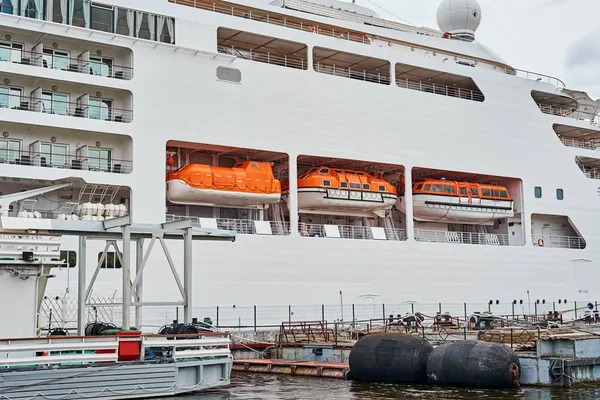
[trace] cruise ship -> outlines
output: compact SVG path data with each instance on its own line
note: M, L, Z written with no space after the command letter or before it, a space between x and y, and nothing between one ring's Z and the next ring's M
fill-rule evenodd
M356 304L518 303L591 302L599 298L600 182L600 105L581 88L569 88L560 79L510 66L475 37L484 12L474 0L442 0L437 13L439 29L422 28L384 19L368 8L337 0L277 0L271 3L248 0L2 0L0 12L0 199L3 228L17 220L24 226L63 221L82 223L126 217L138 224L191 220L196 227L234 231L235 243L194 243L194 305L227 308L333 304ZM143 300L150 303L178 300L179 292L169 268L183 257L182 245L174 242L169 260L162 254L150 253L145 271ZM91 241L87 247L88 278L94 274L95 291L120 291L122 262L118 248ZM74 271L54 267L47 291L73 290ZM61 258L68 267L77 267L79 260L77 237L61 237ZM164 311L148 309L143 320L161 320ZM9 290L0 299L10 302Z

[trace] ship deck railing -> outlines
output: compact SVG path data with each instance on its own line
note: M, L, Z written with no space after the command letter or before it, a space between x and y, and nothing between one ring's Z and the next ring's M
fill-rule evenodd
M220 2L213 2L205 0L169 0L169 2L250 20L300 30L306 32L370 45L374 36L360 31L345 29L331 25L321 24L316 22L282 14L270 13L266 11L238 5L230 5ZM457 57L475 67L482 64L495 71L527 79L548 83L565 89L565 83L560 79L547 75L513 68L479 59L471 59L462 55L438 50L412 43L399 42L389 38L380 38L391 46L400 46L411 52L418 51L429 56L434 52L437 56L453 58Z
M66 116L90 119L117 122L132 122L133 116L133 110L102 106L89 105L82 102L72 102L53 99L51 100L29 96L9 94L0 94L0 109L8 109Z
M568 147L591 150L596 150L600 147L600 143L593 140L587 140L570 137L565 137L563 136L559 138L563 144Z
M138 342L140 351L138 361L143 361L148 349L160 349L163 353L170 350L170 356L175 362L193 358L197 359L219 357L231 357L230 347L231 341L228 333L205 332L197 334L185 335L129 334L114 336L56 336L33 338L0 339L0 354L6 355L0 359L0 369L15 367L30 367L34 368L49 365L76 365L102 363L115 363L119 361L124 346L131 348L131 342Z
M335 225L325 224L303 223L299 223L298 230L301 236L307 237L364 240L372 240L407 241L407 230L401 229L352 225Z
M305 70L308 66L306 59L286 55L282 55L270 52L262 52L251 49L228 45L218 45L218 51L219 53L231 55L242 59L260 62L275 65L291 68L301 69Z
M416 81L398 77L396 81L397 86L408 89L431 93L475 101L482 102L484 101L484 97L483 93L477 90L473 90L469 89L428 82Z
M389 73L383 73L355 68L337 66L334 64L329 64L318 62L313 63L313 67L316 72L330 75L343 77L375 83L389 85L390 83L390 77Z
M429 230L415 229L415 241L420 242L449 243L454 244L488 245L495 246L515 246L520 244L512 241L509 235L505 234L487 233L462 232L452 231L443 231Z
M249 235L253 235L260 234L265 235L282 236L289 235L290 232L289 223L284 221L259 221L248 219L218 218L207 218L191 216L185 216L170 214L166 214L166 222L170 222L189 219L192 221L192 225L196 227L225 230L236 232L236 234Z
M72 58L58 55L41 53L12 48L13 49L0 47L0 61L5 61L19 64L79 73L89 75L118 79L130 80L133 76L133 68L114 64L110 65L97 61L81 58Z
M546 114L568 118L580 121L588 122L591 126L600 126L600 117L594 114L590 113L586 113L579 111L566 108L559 107L548 105L542 103L538 103L538 106L541 111Z
M37 152L26 150L10 150L2 149L0 152L0 165L5 164L51 168L79 170L120 174L131 173L133 168L133 161L121 159L73 155L69 154L61 155L55 153Z
M531 235L534 246L538 247L551 248L574 249L586 249L586 242L583 238L575 236L546 235L541 233L534 233Z

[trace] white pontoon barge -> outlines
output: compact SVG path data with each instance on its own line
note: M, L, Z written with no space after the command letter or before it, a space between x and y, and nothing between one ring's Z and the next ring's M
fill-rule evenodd
M191 335L156 335L129 331L130 325L139 328L143 308L149 306L184 306L184 323L191 323L192 241L197 240L235 241L235 235L227 231L192 228L190 220L156 225L133 225L128 216L104 221L69 221L15 218L0 216L0 315L5 322L0 327L0 339L0 400L31 399L63 400L82 399L122 399L177 395L229 384L232 362L229 334L208 332ZM51 269L65 264L60 259L60 239L62 235L79 236L78 291L78 336L57 336L39 337L38 315L47 280L52 277ZM112 245L122 261L123 294L121 306L123 331L113 336L85 336L87 299L108 250ZM144 266L156 241L161 245L182 297L181 301L145 303L142 298ZM107 244L90 281L86 277L86 244L88 240L105 240ZM183 281L179 276L167 246L174 240L183 241ZM135 246L135 275L131 274L132 242ZM130 307L135 307L135 324L130 323ZM146 240L150 244L144 249Z

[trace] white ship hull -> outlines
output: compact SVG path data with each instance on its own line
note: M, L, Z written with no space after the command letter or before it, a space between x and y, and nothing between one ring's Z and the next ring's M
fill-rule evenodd
M332 215L347 203L341 199L327 204L322 193L289 196L289 235L239 234L234 243L194 243L194 305L229 314L233 323L252 324L252 306L279 305L284 312L272 319L287 320L288 306L312 306L294 312L294 320L320 320L321 304L332 305L327 312L339 319L340 291L345 309L344 320L350 320L349 304L381 318L383 303L400 313L401 302L412 301L427 305L434 314L440 302L461 309L465 301L482 311L490 300L498 301L507 314L514 299L549 305L558 300L593 302L600 299L600 204L597 193L600 181L586 177L575 163L575 156L599 157L596 151L564 147L551 126L564 124L600 132L591 122L542 113L531 95L533 90L557 94L557 86L548 82L525 79L485 63L491 54L477 43L458 42L339 20L340 32L366 30L374 42L366 44L178 4L140 0L114 1L115 5L175 17L176 45L0 13L0 25L31 50L43 38L45 48L76 42L71 51L75 59L86 48L91 54L129 52L135 78L129 81L16 63L0 62L12 86L26 88L23 100L39 87L69 92L73 103L81 96L81 87L93 95L122 100L123 107L134 107L132 124L18 110L20 106L0 108L0 119L9 139L22 138L22 149L37 141L68 140L73 154L84 139L90 148L112 147L113 155L132 160L128 174L79 169L55 168L8 163L1 164L3 183L32 181L42 184L70 179L93 184L130 187L129 210L134 221L140 224L165 222L169 202L236 206L273 203L279 199L233 198L220 192L209 192L199 201L197 192L175 182L165 191L165 143L172 141L172 148L188 147L176 168L196 161L198 143L223 146L227 151L213 153L227 158L237 148L284 154L290 164L277 171L289 174L292 192L296 191L294 180L300 173L297 160L306 155L325 159L309 165L327 165L326 161L355 160L358 169L370 162L397 166L408 183L420 169L453 171L476 176L505 177L519 183L507 188L515 201L515 223L501 225L508 245L482 245L483 241L437 242L417 241L424 223L440 216L409 196L394 228L405 230L407 241L302 237L298 225L301 213L316 209ZM485 95L485 102L399 87L393 68L390 86L318 72L312 65L302 70L219 53L216 38L219 27L277 37L312 48L322 48L370 57L471 78ZM144 275L144 301L182 301L177 288L166 284L171 277L162 254L151 254ZM98 293L120 289L121 270L100 269L94 290ZM76 273L62 268L48 284L53 294L74 287ZM174 317L175 308L145 310L144 321L159 325ZM381 203L354 208L353 214L365 216L392 206L396 200L390 198ZM178 214L204 218L225 215L218 207L193 213L184 205L177 207ZM104 243L90 242L86 248L91 277ZM574 233L563 233L561 221L548 228L538 215L560 216L573 225ZM219 67L238 69L240 82L228 81L217 76ZM56 195L49 209L78 197L65 189ZM489 215L474 218L459 211L455 221L483 224ZM579 236L585 245L564 247L562 236ZM64 238L62 250L78 251L78 238ZM181 244L173 244L172 256L175 262L183 257ZM415 48L375 40L386 35ZM472 67L453 61L462 58L480 60ZM566 196L560 201L555 191L560 188ZM298 18L297 12L274 10ZM546 242L543 249L536 244L541 237ZM536 198L536 187L544 191Z
M176 204L182 204L205 205L227 207L249 207L253 206L258 207L276 203L281 200L281 195L277 193L269 194L242 192L208 189L199 189L191 187L181 180L176 179L172 179L166 182L167 190L167 200Z

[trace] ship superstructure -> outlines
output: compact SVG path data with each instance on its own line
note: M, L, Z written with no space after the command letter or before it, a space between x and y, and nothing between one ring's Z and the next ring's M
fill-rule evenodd
M560 79L515 69L473 38L482 14L476 2L470 0L464 9L453 8L452 1L443 1L437 16L442 30L419 28L382 19L373 12L331 1L286 0L259 7L254 1L147 0L13 0L0 3L0 51L0 196L56 185L56 189L2 205L2 219L29 219L33 228L56 220L99 221L129 215L138 224L192 219L196 226L236 231L235 245L216 243L202 249L195 286L195 301L206 305L335 304L341 290L347 302L360 301L367 292L382 302L510 302L527 299L594 301L600 293L598 268L600 161L597 152L599 103L581 91L568 89ZM150 257L144 297L158 301L174 294L163 287L163 259ZM115 254L103 260L95 286L112 289L121 263ZM77 240L63 236L60 257L71 266L77 265ZM56 289L65 287L69 268L62 268L47 286ZM86 254L95 263L103 249L91 246Z

